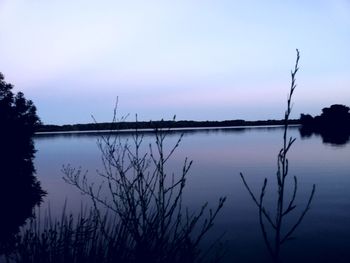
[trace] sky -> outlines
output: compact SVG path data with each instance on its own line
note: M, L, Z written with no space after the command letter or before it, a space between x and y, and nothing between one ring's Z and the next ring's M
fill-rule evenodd
M322 108L335 104L350 104L350 0L283 0L240 0L172 0L127 0L0 0L0 70L5 76L5 80L15 86L14 92L22 91L28 99L33 100L38 110L38 115L45 124L68 124L93 122L91 115L99 122L112 120L115 103L118 97L118 117L129 115L128 121L134 121L136 113L139 120L171 119L175 114L177 120L282 119L290 84L290 71L294 66L297 47L300 51L300 70L297 75L297 86L293 100L292 117L298 118L301 113L320 114Z

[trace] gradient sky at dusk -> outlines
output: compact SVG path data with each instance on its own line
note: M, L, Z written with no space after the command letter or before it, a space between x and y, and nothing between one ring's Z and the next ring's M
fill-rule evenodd
M130 114L129 120L133 121L136 112L140 120L170 119L176 113L177 119L212 120L239 119L282 119L290 82L290 71L295 63L296 47L301 51L300 71L297 77L298 85L294 99L293 117L299 117L299 113L319 114L323 107L336 103L350 105L350 0L285 1L235 0L178 0L174 1L136 0L125 1L113 0L0 0L0 71L5 75L6 81L15 85L15 91L23 91L26 97L33 100L44 123L58 124L92 122L91 113L99 121L111 121L115 100L119 96L119 111L121 115Z

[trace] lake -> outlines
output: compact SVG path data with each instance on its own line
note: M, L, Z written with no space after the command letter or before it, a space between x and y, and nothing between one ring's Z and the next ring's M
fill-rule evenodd
M198 211L207 200L210 207L216 207L219 197L226 196L226 201L203 245L219 236L227 251L224 262L269 262L268 252L264 243L259 223L258 210L244 186L240 177L241 171L255 194L259 193L265 177L269 180L266 191L266 205L271 208L276 202L276 185L277 155L283 143L283 127L259 127L251 128L200 129L196 130L173 131L169 134L165 143L167 149L174 145L182 132L184 136L180 145L168 163L167 171L177 174L181 173L182 165L186 157L194 161L187 177L183 203L192 211ZM293 211L291 220L295 220L307 203L313 184L316 184L316 191L310 209L294 234L295 239L288 242L282 247L282 257L285 262L350 262L350 144L340 145L324 144L321 137L313 135L307 138L301 138L298 127L291 127L288 134L297 139L289 153L289 173L287 183L287 196L291 195L294 174L298 179L298 191L296 197L297 208ZM87 171L89 179L93 182L102 182L96 171L103 171L100 152L97 146L97 139L102 135L98 133L69 133L65 134L46 134L36 135L34 140L37 151L35 161L37 176L44 190L48 192L40 209L44 210L50 207L52 216L59 216L66 201L67 210L77 214L86 205L91 204L89 198L81 194L75 187L64 182L62 167L69 164L73 167L81 167L83 171ZM144 133L142 151L148 151L149 144L154 142L154 133ZM123 132L121 136L123 140L129 139L132 145L131 133ZM290 226L293 221L286 221L286 227Z

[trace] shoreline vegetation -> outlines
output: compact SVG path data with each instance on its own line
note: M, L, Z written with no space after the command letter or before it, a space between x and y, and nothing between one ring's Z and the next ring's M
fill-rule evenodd
M236 120L214 121L202 121L182 120L178 121L172 120L148 121L139 121L129 122L125 121L121 122L111 122L95 123L79 124L57 125L41 125L37 127L36 132L37 134L55 132L70 132L99 131L122 130L135 130L148 129L152 130L159 129L171 129L204 128L214 128L237 127L267 126L280 126L285 124L285 120L262 120L254 121ZM300 125L301 123L300 119L292 119L287 123L290 125Z

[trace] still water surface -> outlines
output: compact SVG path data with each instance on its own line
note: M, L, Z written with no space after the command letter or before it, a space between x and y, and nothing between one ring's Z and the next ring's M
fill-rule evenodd
M241 171L255 193L258 193L266 176L268 180L266 203L272 206L276 201L275 191L276 187L277 154L282 145L283 129L262 127L243 129L238 128L185 131L183 140L168 166L169 171L179 174L186 156L194 163L188 175L184 202L192 211L197 211L204 202L208 201L210 207L215 207L220 196L227 196L227 201L207 238L211 239L221 236L227 250L225 262L268 262L268 256L260 229L257 209L243 185L239 175ZM297 139L289 154L290 168L287 193L292 187L292 176L297 176L299 185L296 201L299 208L295 213L297 215L305 205L313 184L316 184L316 193L310 210L295 233L295 239L286 244L282 249L285 262L350 262L350 145L336 146L322 143L321 137L300 138L298 127L293 127L289 134ZM95 133L77 133L79 134L39 135L35 137L36 154L35 163L38 178L41 182L42 186L48 193L42 206L45 210L49 205L53 216L60 216L65 201L67 201L67 210L77 214L83 205L89 204L89 199L63 180L62 166L69 164L75 167L80 167L88 172L90 180L100 182L96 170L102 170L101 155L97 146L97 140L100 135ZM148 150L148 145L154 141L153 133L145 133L143 151ZM175 143L181 132L170 133L166 144L169 148ZM132 139L129 133L123 133L123 139Z

